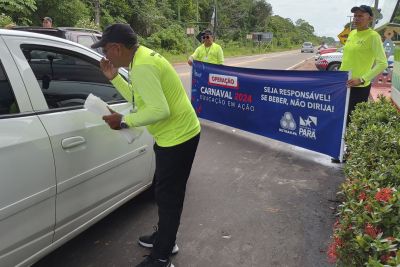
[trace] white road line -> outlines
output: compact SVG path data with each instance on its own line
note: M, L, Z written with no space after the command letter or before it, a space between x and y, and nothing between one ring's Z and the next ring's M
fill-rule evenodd
M297 63L294 65L286 69L287 70L291 70L298 66L302 64L306 61L312 58L314 58L314 56L312 56L308 58L298 63Z
M258 56L260 55L250 56L246 57L248 58L257 57L257 56L259 57L253 60L250 60L227 65L228 66L239 66L245 64L251 63L264 60L267 59L279 57L283 55L290 54L294 54L298 52L296 51L288 51L290 52L284 51L286 52L280 52L272 54L267 54L261 57ZM290 70L305 62L307 60L314 57L315 56L311 56L311 57L304 60L286 69L286 70ZM192 73L190 72L185 72L180 74L182 76L188 76Z

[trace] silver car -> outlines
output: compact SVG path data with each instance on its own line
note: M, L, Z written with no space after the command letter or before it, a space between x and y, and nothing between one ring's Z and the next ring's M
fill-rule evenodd
M117 131L111 130L101 117L84 109L83 104L88 95L92 93L108 103L111 108L123 113L130 112L131 104L127 103L104 76L99 68L100 54L81 45L62 39L45 35L20 31L0 30L0 217L0 266L28 266L72 238L151 185L154 169L153 139L144 128L131 129L136 138L130 145ZM127 71L120 68L120 74L127 78Z
M307 52L314 53L314 47L312 43L310 42L304 42L301 49L301 53Z

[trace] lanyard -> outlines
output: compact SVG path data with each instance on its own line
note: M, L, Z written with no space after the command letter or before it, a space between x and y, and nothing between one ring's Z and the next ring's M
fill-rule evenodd
M209 47L208 46L208 50L205 46L206 55L205 58L207 61L209 53L212 45Z

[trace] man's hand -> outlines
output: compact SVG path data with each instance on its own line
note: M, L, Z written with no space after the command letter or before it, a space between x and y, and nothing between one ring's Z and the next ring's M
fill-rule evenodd
M110 128L115 130L119 130L121 129L120 125L123 115L113 111L111 115L106 115L101 118L108 124Z
M188 63L191 67L193 63L193 58L191 55L188 59Z
M354 79L351 79L347 81L347 86L350 87L358 86L358 85L362 84L361 80L358 78Z
M115 78L118 74L118 68L114 67L112 63L107 59L103 57L100 62L100 67L107 79L111 80Z

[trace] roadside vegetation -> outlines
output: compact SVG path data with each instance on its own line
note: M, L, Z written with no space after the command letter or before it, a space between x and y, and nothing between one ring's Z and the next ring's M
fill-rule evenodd
M217 13L216 42L222 44L226 56L247 55L299 48L303 42L310 41L317 45L323 41L333 44L334 38L318 37L314 34L314 27L301 18L295 22L273 14L273 7L266 1L260 0L131 0L15 0L11 1L0 1L0 28L11 24L20 25L41 26L41 18L48 16L53 19L53 26L68 26L83 27L101 30L110 24L118 22L130 24L140 37L140 42L161 52L173 61L179 61L186 60L188 55L200 44L195 37L200 31L208 28L213 30L212 20L215 1ZM247 35L255 32L272 32L274 36L272 43L260 43L245 39ZM187 28L194 28L194 35L186 35Z
M332 241L328 250L328 259L339 266L369 266L373 267L400 266L400 132L400 114L392 104L382 96L379 101L359 104L352 115L352 120L346 133L347 153L347 161L344 169L346 177L339 193L339 198L342 203L338 208L338 218L334 226Z

